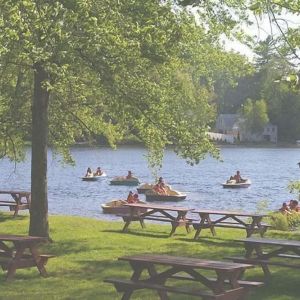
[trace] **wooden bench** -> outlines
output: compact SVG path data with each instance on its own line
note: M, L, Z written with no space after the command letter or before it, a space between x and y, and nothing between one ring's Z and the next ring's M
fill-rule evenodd
M10 211L14 211L16 206L18 205L14 202L8 201L0 201L0 206L6 206L10 208Z
M234 261L232 262L242 263L246 263L254 265L272 265L276 266L294 268L298 269L300 268L300 264L289 263L273 261L260 259L254 258L236 257L227 257L225 258ZM278 255L277 257L283 257Z
M252 265L231 263L194 258L180 257L165 255L140 254L140 255L119 257L119 260L128 261L133 271L131 279L109 278L103 281L113 284L118 292L123 293L122 299L129 299L135 290L146 289L156 290L161 300L165 300L169 299L167 293L185 294L191 296L196 296L206 300L216 299L229 300L244 300L250 288L260 287L263 283L255 282L238 281L239 276L247 269L252 267ZM182 280L191 280L196 284L200 284L200 287L186 287L182 284ZM204 271L213 271L217 273L217 278L209 279ZM175 286L177 281L181 281L180 286ZM166 282L172 280L172 286ZM164 266L162 270L156 267Z
M122 214L117 216L122 217L125 223L122 231L126 232L131 222L135 221L139 221L142 227L145 228L144 220L156 221L161 222L167 222L171 224L172 228L170 234L171 237L175 232L178 226L185 226L188 233L189 231L190 219L186 218L186 214L192 209L181 207L149 204L135 203L130 204L124 204L130 208L130 214Z
M263 282L255 281L241 280L237 280L238 284L242 287L252 289L250 288L255 288L264 286L264 284ZM195 280L192 276L188 275L174 275L170 278L177 279L192 281L196 281ZM218 281L214 278L208 278L209 281L215 282ZM225 280L224 282L225 284L229 284L231 283L227 280Z
M221 222L219 223L213 224L214 227L232 228L235 229L242 229L247 231L247 227L244 225L238 223L232 222ZM257 228L253 229L249 228L249 230L253 231L251 233L251 234L256 233L261 233L262 237L264 235L268 228L271 228L271 225L265 224L261 224L262 227L264 227L259 229ZM206 229L211 227L211 225L205 224L206 225L201 225L198 223L192 222L191 224L195 230L202 229ZM250 227L250 223L249 226Z
M107 279L103 281L105 282L114 284L115 287L118 292L126 292L130 288L135 290L144 289L150 289L158 291L189 295L192 296L196 296L200 297L205 300L219 299L220 300L233 300L238 299L242 296L243 288L237 288L230 291L225 294L220 294L216 295L211 292L198 289L178 287L162 285L153 283L143 282L138 282L131 280L117 279L113 278L111 279Z
M226 211L214 210L194 210L192 213L198 214L200 218L198 221L192 221L191 224L196 231L194 239L198 238L202 229L210 229L213 236L216 236L215 227L231 228L238 229L242 229L246 231L248 237L255 233L259 233L262 237L270 226L266 224L262 223L262 219L265 215L249 213L241 212ZM218 216L218 219L211 219L211 216ZM252 221L245 220L245 218L250 218Z
M12 280L17 269L26 268L37 267L38 271L42 276L46 276L47 274L45 267L46 264L50 258L55 257L54 255L46 254L38 254L38 246L39 244L47 241L47 238L39 237L28 236L14 235L4 235L0 235L0 265L3 270L7 270L6 280ZM14 248L10 248L10 244L5 243L13 243Z
M21 210L30 209L31 198L31 194L30 192L22 191L0 191L0 194L10 194L14 201L2 200L0 200L0 206L3 207L9 207L10 211L14 211L14 216L17 216L20 209Z
M253 265L257 265L261 266L265 276L265 280L269 280L271 275L270 271L268 267L269 265L299 269L300 265L299 263L287 262L286 259L295 260L300 259L300 241L290 240L274 239L250 238L246 238L248 239L238 240L238 242L243 242L245 249L245 253L244 257L228 257L228 259L238 263L249 263ZM264 251L263 247L265 247L269 250Z

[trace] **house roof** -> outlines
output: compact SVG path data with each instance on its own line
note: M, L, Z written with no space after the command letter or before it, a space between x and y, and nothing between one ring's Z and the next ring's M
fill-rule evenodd
M238 115L236 114L220 114L217 119L216 125L217 129L228 130L232 130L234 126L238 119Z

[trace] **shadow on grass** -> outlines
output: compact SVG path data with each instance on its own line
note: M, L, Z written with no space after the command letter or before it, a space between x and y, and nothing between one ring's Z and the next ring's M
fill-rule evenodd
M153 231L147 231L140 229L143 231L128 230L130 231L124 232L117 230L104 230L101 232L114 233L115 233L123 235L129 235L145 237L157 238L161 238L164 239L169 237L169 233Z
M7 213L0 213L0 222L2 222L14 220L23 220L27 218L27 216L23 215L19 215L15 217L14 217L12 213L11 214Z

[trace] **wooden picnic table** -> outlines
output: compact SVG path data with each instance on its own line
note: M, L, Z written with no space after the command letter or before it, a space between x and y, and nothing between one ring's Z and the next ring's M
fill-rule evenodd
M202 297L204 299L215 299L230 300L245 299L246 295L250 287L257 287L264 284L260 282L239 281L240 275L247 269L254 266L248 264L232 263L193 258L163 255L140 254L142 255L127 256L121 257L118 260L127 261L133 269L133 273L130 280L120 279L114 278L106 279L105 282L114 284L118 292L123 293L122 300L130 299L133 292L140 289L149 289L156 290L161 300L165 300L169 299L167 293L185 294L186 295ZM182 280L188 280L197 282L200 286L196 288L186 287L182 287ZM181 283L181 287L177 287L166 283L170 280ZM207 271L211 271L216 277L210 278ZM143 272L146 276L141 276ZM147 277L145 272L143 271L147 271Z
M242 229L246 230L247 236L248 238L254 233L258 231L262 237L269 226L265 224L262 224L262 219L266 216L265 214L249 213L232 211L214 210L204 210L193 210L192 213L198 214L201 220L197 221L193 221L192 224L196 231L194 239L198 238L202 229L209 229L214 237L216 234L215 227L219 227L232 228ZM214 219L211 217L214 216ZM249 223L249 219L251 220Z
M39 244L46 242L48 238L31 236L16 235L0 234L0 265L3 270L7 270L6 280L10 280L14 277L16 270L20 268L24 268L37 267L39 271L42 276L46 276L47 274L45 267L48 259L55 256L51 255L39 254L38 249Z
M231 257L229 258L236 262L249 263L261 266L265 276L266 280L270 279L271 274L268 265L272 265L286 267L295 268L300 269L300 264L295 263L295 260L299 260L300 256L300 241L279 239L251 238L245 239L237 240L239 242L243 242L245 249L245 253L244 257ZM285 260L290 259L290 262Z
M17 216L20 209L21 210L30 209L31 199L31 193L27 191L6 190L2 190L1 189L0 194L7 194L11 196L13 200L0 200L0 206L8 206L10 209L10 211L14 211L14 216Z
M154 221L167 222L171 223L172 227L170 234L171 237L175 233L177 226L185 226L188 233L189 231L189 221L186 217L187 213L193 209L182 207L171 206L150 204L144 204L134 203L130 204L124 204L130 208L130 213L126 215L120 215L123 219L125 223L123 228L123 232L127 231L129 226L132 221L139 221L142 227L145 228L144 220L150 220Z

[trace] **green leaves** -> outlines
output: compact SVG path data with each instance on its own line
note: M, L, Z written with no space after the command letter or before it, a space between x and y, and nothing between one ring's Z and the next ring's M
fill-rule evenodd
M196 25L193 16L183 10L177 10L169 3L163 4L159 1L118 0L112 1L35 1L31 0L15 2L0 1L0 64L8 67L1 70L0 91L6 111L13 111L14 102L26 117L26 121L30 123L30 110L33 82L33 65L38 62L46 71L51 79L41 84L50 92L49 113L49 142L69 161L68 146L81 139L92 141L99 135L104 136L113 148L125 135L134 134L150 149L150 164L160 166L162 159L162 154L165 147L172 145L177 153L192 164L197 163L209 153L217 158L218 153L205 134L215 117L215 109L212 103L214 96L212 85L222 72L232 82L239 71L238 65L243 61L225 53L218 44L218 35L224 27L214 23L209 32L204 27ZM18 66L23 66L24 75L21 81L21 93L18 97L14 92L18 79ZM227 28L232 28L236 22L229 19L230 11L219 17L226 23ZM30 139L30 127L22 126L20 141ZM20 129L10 122L16 140ZM213 2L208 2L208 8L213 15ZM22 104L15 100L22 99Z

